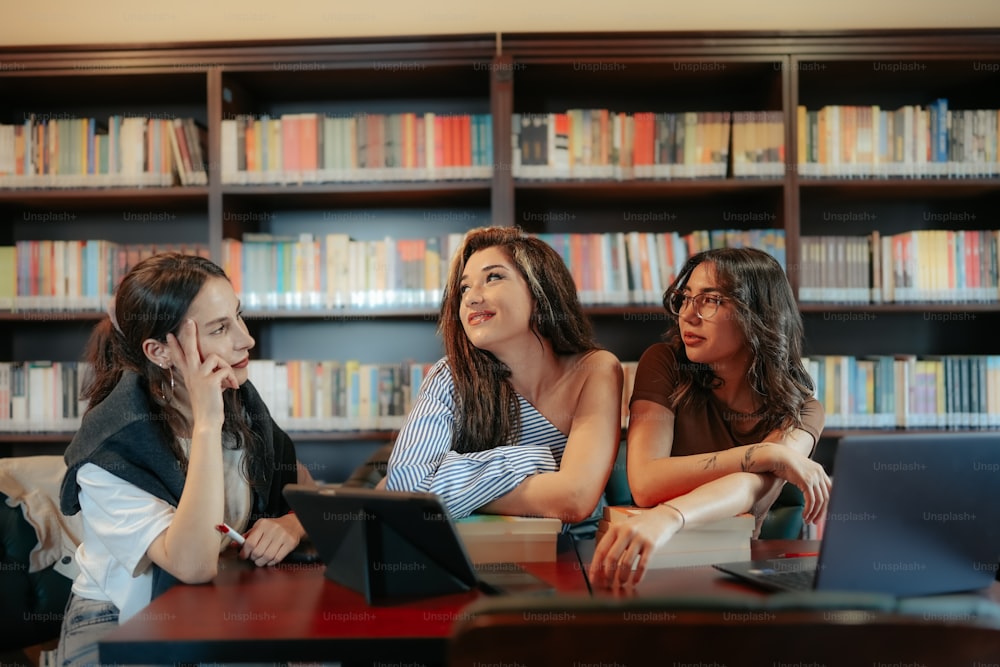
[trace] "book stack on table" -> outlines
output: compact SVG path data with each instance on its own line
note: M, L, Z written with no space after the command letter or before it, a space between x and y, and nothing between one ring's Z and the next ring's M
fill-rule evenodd
M650 555L647 568L660 568L709 565L717 563L750 560L750 545L755 526L755 520L752 514L743 514L696 526L686 526ZM653 509L624 506L609 506L604 509L604 517L599 523L596 539L600 540L613 524L627 521L643 512Z

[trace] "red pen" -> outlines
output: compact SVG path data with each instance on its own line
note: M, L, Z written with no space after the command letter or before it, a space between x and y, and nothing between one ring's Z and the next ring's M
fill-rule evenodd
M779 558L788 558L811 557L815 557L820 554L817 552L790 552L788 553L783 553L776 556Z
M219 532L227 536L238 545L241 546L245 543L245 538L237 531L226 524L224 523L216 525L216 528Z

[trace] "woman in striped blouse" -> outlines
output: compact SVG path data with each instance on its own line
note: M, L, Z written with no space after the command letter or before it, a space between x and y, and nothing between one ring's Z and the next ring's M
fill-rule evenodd
M580 306L572 276L553 248L511 226L470 230L452 262L442 304L440 328L447 355L432 368L397 439L388 466L386 489L431 492L440 495L455 519L475 512L560 518L565 523L575 523L590 517L601 499L619 445L622 372L618 358L595 345L590 325Z

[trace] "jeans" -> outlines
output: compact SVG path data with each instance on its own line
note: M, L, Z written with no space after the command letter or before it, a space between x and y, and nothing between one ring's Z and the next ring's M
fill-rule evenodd
M119 611L111 602L91 600L71 594L66 607L57 653L56 667L94 667L99 665L98 652L98 641L106 634L118 626Z

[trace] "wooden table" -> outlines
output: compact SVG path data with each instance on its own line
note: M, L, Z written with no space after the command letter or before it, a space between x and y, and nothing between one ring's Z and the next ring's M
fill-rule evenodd
M272 568L256 568L243 561L223 559L219 573L210 585L177 585L99 642L101 663L260 662L366 662L435 664L443 661L453 623L461 617L463 608L483 594L475 591L379 606L369 606L362 595L324 578L322 565L287 564ZM588 587L574 547L567 541L555 562L525 563L522 567L552 584L561 595L589 596Z
M287 565L266 569L255 568L242 561L226 560L212 585L176 586L100 641L101 660L105 663L258 662L312 662L440 664L445 660L454 622L467 619L466 606L484 596L476 591L379 606L368 606L363 596L323 577L323 565ZM560 596L592 597L633 596L641 597L707 595L760 597L767 593L734 580L709 566L651 570L638 588L623 594L601 589L590 592L585 574L593 547L585 542L577 549L566 543L555 562L522 564L527 570L553 584ZM816 551L817 542L783 540L755 542L751 551L754 558L773 557L783 553ZM1000 603L1000 591L995 583L989 595Z

